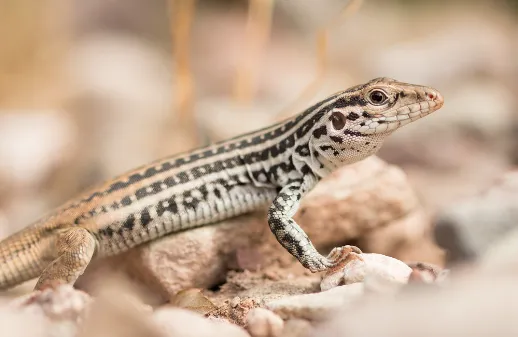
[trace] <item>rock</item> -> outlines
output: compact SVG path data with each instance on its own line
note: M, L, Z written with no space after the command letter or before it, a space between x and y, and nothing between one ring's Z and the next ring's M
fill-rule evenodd
M417 198L402 171L373 157L354 165L347 166L325 179L304 198L300 208L294 217L312 240L316 247L326 254L329 247L341 246L349 240L355 240L379 253L401 258L393 245L386 244L378 250L363 237L375 237L372 233L385 228L395 222L410 217L413 229L393 236L397 241L397 249L413 244L417 240L421 242L427 240L428 219L424 216L414 217L415 212L422 212ZM247 265L258 265L264 268L279 264L283 269L295 260L275 239L266 222L265 209L250 214L223 221L217 225L208 226L171 235L126 253L110 261L113 267L122 268L132 277L139 280L156 293L172 295L181 289L190 288L209 288L224 281L228 269L239 269L237 254L240 250L251 250L255 252L255 262L249 261ZM306 271L300 266L299 273ZM86 274L93 268L89 267Z
M377 254L360 254L361 260L354 260L344 268L344 280L345 284L349 284L363 281L371 275L376 275L384 278L392 282L402 283L402 284L406 283L411 272L411 268L403 262L388 256Z
M518 309L518 292L516 292L516 275L505 276L500 273L487 273L471 272L467 276L451 282L447 286L439 288L429 287L417 289L395 299L368 301L352 308L347 306L330 315L330 319L318 325L310 335L312 337L334 337L345 336L349 337L376 336L394 337L427 336L512 336L518 335L518 325L514 314Z
M217 309L209 314L209 317L225 318L235 324L242 326L246 326L248 313L256 307L263 307L264 303L289 296L312 293L319 291L319 286L320 278L318 275L285 277L273 280L266 278L264 273L244 271L245 272L230 272L226 283L214 292L206 291L207 295L213 302L218 304ZM285 274L290 272L285 270Z
M47 288L41 291L37 291L18 298L12 301L11 305L17 308L30 311L39 311L48 318L54 320L66 320L74 322L79 322L83 314L87 307L91 302L90 296L83 292L76 290L71 285L62 285L54 289Z
M56 332L53 328L53 323L48 320L45 316L38 312L15 310L1 302L0 307L0 332L2 336L17 337L33 336L34 337L46 337L50 335L49 333ZM61 330L59 336L68 337L75 336L75 331L68 332Z
M460 262L473 260L478 258L494 245L498 240L502 239L518 227L518 171L512 171L502 177L498 183L489 188L483 193L460 201L455 203L438 214L435 235L437 243L448 251L448 257L451 262Z
M427 284L444 282L448 277L450 272L448 269L444 269L432 264L416 262L417 263L408 263L408 265L412 271L409 277L408 283L423 283Z
M12 311L11 315L15 317L23 317L32 324L27 324L23 327L24 335L29 335L33 327L32 322L37 326L42 326L46 334L41 336L54 335L75 337L78 330L78 325L83 322L88 306L91 302L91 298L84 292L75 290L72 286L64 285L53 289L48 289L31 293L20 297L10 302L8 308Z
M371 254L361 253L363 254L350 253L356 255L358 259L353 259L347 263L343 269L333 274L326 276L321 283L321 289L324 291L341 284L350 284L359 282L363 282L367 279L374 278L377 285L381 282L393 284L406 284L411 273L412 269L402 261L380 254ZM336 277L341 274L341 279Z
M170 305L181 308L186 309L202 314L206 314L210 312L215 309L214 304L207 298L202 294L200 289L186 289L179 292L169 300Z
M169 337L192 337L217 336L240 337L249 337L249 334L243 329L235 325L221 321L210 320L200 315L183 309L171 308L161 308L156 310L153 316L153 320L160 328L164 336Z
M310 322L306 320L300 319L290 319L286 321L282 334L282 337L304 337L309 336L312 330L312 326Z
M255 308L250 311L247 316L247 329L252 337L280 337L284 327L284 321L277 315L271 311L263 308Z
M100 336L121 337L164 337L164 336L158 325L153 321L152 311L141 303L126 287L124 284L119 288L113 288L114 285L111 280L106 289L101 289L90 307L84 320L80 327L80 333L78 337Z
M310 320L322 320L326 318L333 312L341 308L349 306L362 296L364 292L364 287L362 283L356 283L348 285L340 286L318 293L290 296L277 300L271 301L266 303L266 308L276 313L284 319L291 318L300 318Z

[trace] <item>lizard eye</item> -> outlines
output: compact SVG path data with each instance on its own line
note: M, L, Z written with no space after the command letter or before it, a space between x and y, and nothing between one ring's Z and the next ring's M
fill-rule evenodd
M336 111L334 112L333 112L330 119L331 119L333 127L336 130L342 130L346 123L345 116L340 112Z
M369 99L373 105L379 105L384 104L387 99L387 96L383 91L379 90L374 90L369 93Z

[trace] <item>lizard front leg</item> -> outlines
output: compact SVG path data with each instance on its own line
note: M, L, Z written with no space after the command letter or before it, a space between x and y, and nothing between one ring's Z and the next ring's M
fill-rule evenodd
M305 232L302 229L292 218L298 208L300 199L311 187L315 183L308 177L299 180L293 181L282 188L270 207L268 213L268 222L271 230L281 245L296 258L305 267L313 272L326 271L331 272L341 267L347 262L347 258L350 252L361 253L360 249L354 246L346 246L335 248L326 256L321 255L315 248Z
M55 248L55 258L43 271L34 289L39 290L49 287L54 287L60 284L74 284L78 277L83 274L95 251L96 247L96 240L88 230L78 227L73 227L57 234Z

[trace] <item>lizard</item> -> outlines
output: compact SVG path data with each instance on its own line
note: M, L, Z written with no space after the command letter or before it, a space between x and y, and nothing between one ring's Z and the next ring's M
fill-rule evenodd
M343 263L351 252L362 252L358 247L348 245L334 248L326 257L319 253L303 230L293 219L302 198L322 179L338 168L364 159L376 153L387 137L396 130L441 108L444 102L440 92L430 87L401 82L385 77L380 77L331 95L298 114L267 127L154 161L101 183L58 207L30 225L0 241L0 289L4 290L38 277L34 290L74 283L93 259L114 255L168 235L217 222L264 207L268 224L277 241L306 268L314 273L330 271Z

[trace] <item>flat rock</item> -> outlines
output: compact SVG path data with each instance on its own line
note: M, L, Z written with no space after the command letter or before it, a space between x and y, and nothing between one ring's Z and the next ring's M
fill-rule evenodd
M243 329L233 324L220 320L219 321L206 319L201 315L183 309L173 308L159 308L153 315L153 321L159 326L165 337L202 337L217 336L240 337L249 337L249 334Z
M327 276L321 281L321 290L327 290L340 284L350 284L364 281L369 278L374 278L378 281L383 280L388 283L393 284L406 284L410 275L412 270L408 265L401 261L381 254L364 254L356 254L360 259L351 260L341 271ZM342 278L336 278L337 273Z
M266 303L266 307L280 316L284 319L293 318L297 318L309 320L322 320L338 309L346 307L362 296L364 292L364 287L363 283L355 283L348 285L340 286L318 293L290 296L277 300Z

